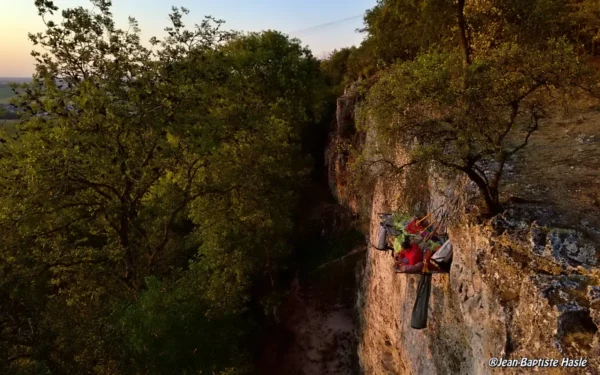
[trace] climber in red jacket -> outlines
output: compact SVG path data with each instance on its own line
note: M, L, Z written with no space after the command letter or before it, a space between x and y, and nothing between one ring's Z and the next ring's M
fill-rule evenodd
M395 267L396 272L405 273L420 273L423 268L423 250L416 244L410 242L409 238L408 236L402 244L402 249L395 258L396 262Z

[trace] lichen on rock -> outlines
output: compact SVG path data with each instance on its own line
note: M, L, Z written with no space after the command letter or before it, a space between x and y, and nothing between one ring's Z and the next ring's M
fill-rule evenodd
M577 266L575 265L594 266L597 262L597 256L595 246L588 243L582 243L582 234L574 230L567 230L553 229L548 234L548 243L544 255L554 257L559 263Z

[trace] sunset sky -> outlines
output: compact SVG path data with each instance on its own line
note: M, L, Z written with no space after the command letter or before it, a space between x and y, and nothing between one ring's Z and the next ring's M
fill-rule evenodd
M198 0L113 0L113 13L118 26L125 27L128 16L133 16L139 21L142 32L142 40L148 40L152 35L164 36L163 30L168 24L168 14L173 5L187 7L191 12L186 18L188 26L198 22L206 15L210 15L226 20L227 28L236 30L255 31L270 29L278 30L300 38L304 44L309 46L318 58L334 49L359 44L363 36L354 30L362 26L362 14L375 4L376 0ZM45 29L34 5L34 0L0 0L0 77L28 77L34 72L33 59L30 55L32 46L27 37L28 32L39 32ZM55 0L54 3L61 9L78 6L90 7L89 0ZM297 32L328 23L334 23L310 32Z

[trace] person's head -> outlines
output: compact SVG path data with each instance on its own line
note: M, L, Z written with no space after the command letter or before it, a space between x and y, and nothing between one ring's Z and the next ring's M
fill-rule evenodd
M409 237L406 237L402 243L401 245L402 249L409 249L411 248L411 244L410 239Z

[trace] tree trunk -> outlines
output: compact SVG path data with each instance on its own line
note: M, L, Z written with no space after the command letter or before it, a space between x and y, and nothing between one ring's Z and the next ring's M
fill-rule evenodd
M469 41L467 35L467 28L465 19L464 14L465 0L458 0L457 15L458 24L459 30L459 38L463 52L463 64L465 67L469 66L471 62Z
M460 169L462 171L476 184L480 192L484 199L486 205L487 215L492 216L502 212L503 208L500 203L499 196L499 192L497 186L489 186L486 182L482 177L478 175L476 171L470 168L465 167Z
M129 218L125 209L122 207L121 211L120 222L119 234L120 244L122 248L125 253L125 263L126 269L125 273L124 278L127 283L131 283L135 281L134 261L132 252L130 248L129 233Z

